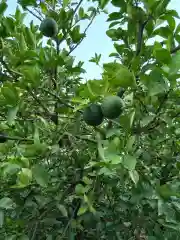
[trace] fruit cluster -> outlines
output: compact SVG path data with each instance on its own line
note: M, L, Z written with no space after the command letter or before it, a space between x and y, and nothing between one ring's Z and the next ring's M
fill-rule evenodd
M105 98L104 99L101 104L101 105L93 103L86 107L84 110L83 114L83 118L86 123L87 124L91 126L97 126L99 125L103 122L104 118L104 117L108 119L114 119L118 117L122 113L123 109L123 103L122 99L118 96L109 96Z
M123 96L124 90L122 89L118 92L117 96L109 96L104 99L101 105L93 103L88 106L84 109L83 116L83 118L86 123L87 124L91 126L97 126L101 124L103 122L104 118L110 119L114 119L118 117L122 112L123 106L123 102L121 98L122 94ZM55 20L51 18L47 18L42 21L40 26L40 30L44 36L49 37L54 37L57 35L58 31L58 26Z

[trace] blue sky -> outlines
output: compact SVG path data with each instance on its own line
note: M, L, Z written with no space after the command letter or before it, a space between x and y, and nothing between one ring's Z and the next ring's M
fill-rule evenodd
M87 79L100 78L101 74L101 69L94 64L89 62L89 59L94 56L95 53L102 54L102 62L107 62L110 60L109 55L113 50L113 43L106 35L106 31L108 28L109 23L106 22L107 16L108 15L102 14L101 15L97 17L94 23L90 28L87 34L87 36L77 49L72 53L76 57L78 61L83 61L85 62L84 67L87 72L84 77ZM15 10L17 5L16 0L8 0L8 7L7 14L12 14ZM171 3L169 4L169 8L175 9L179 14L180 16L180 0L171 0ZM28 15L26 19L27 24L29 21L34 20L36 24L40 23L34 18L30 15ZM109 12L114 9L110 6L108 9ZM86 0L84 1L87 2Z

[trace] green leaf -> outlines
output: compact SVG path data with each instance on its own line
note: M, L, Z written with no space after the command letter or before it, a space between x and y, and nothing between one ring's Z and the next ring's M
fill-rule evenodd
M37 5L36 2L38 1L34 0L18 0L18 3L21 4L22 7L24 8L28 6L36 6Z
M3 15L6 10L8 6L6 2L4 1L3 0L0 4L0 15Z
M170 197L175 196L179 198L180 197L180 193L178 193L171 189L171 187L166 184L159 186L157 186L157 191L161 197L165 199L169 199Z
M160 68L154 67L149 76L149 78L147 78L146 82L144 82L148 89L148 95L150 96L154 96L160 93L166 92L169 88L168 83L164 77Z
M130 113L130 117L129 115L130 119L130 120L129 123L130 121L129 127L132 128L135 116L135 111L134 110Z
M77 43L86 35L84 33L80 33L80 25L77 25L77 27L76 25L70 33L70 35L72 39L73 43Z
M137 161L135 156L127 155L125 157L124 155L123 162L122 163L124 167L128 169L130 171L136 170L135 169L136 163Z
M57 206L60 211L64 217L68 217L68 213L64 205L58 204Z
M39 156L46 152L48 147L45 143L37 143L35 144L31 144L25 145L25 147L24 156L28 158L29 157Z
M3 171L3 175L6 177L8 174L10 176L15 174L20 170L20 166L17 164L7 162L3 164L2 163L2 167L1 165Z
M27 235L24 235L20 236L21 237L17 240L30 240L28 236Z
M172 57L171 61L169 65L169 71L168 71L170 75L172 75L177 74L180 69L180 53L179 51L175 53Z
M27 50L27 46L24 35L22 32L19 36L19 49L21 52L22 53L26 51Z
M84 9L81 7L79 9L79 15L80 19L83 19L85 15Z
M121 64L114 62L109 63L103 64L103 67L105 71L104 74L105 76L109 76L108 77L110 84L114 85L114 86L126 88L131 87L136 87L136 81L135 77L133 73L129 71L129 69L125 66Z
M63 0L63 8L67 7L70 2L70 0Z
M166 19L169 25L171 32L173 32L174 31L176 26L176 22L173 16L166 16L165 14L164 19ZM172 35L172 34L171 33L171 35Z
M25 65L21 67L21 71L23 74L24 75L23 82L24 85L29 87L29 83L32 87L36 87L39 86L41 78L40 75L40 69L38 65L37 64L33 64L33 66L31 66Z
M88 61L91 62L95 62L97 66L98 64L99 66L100 60L102 55L100 53L99 56L96 52L95 54L95 57L92 58Z
M79 209L77 215L80 216L87 212L88 210L88 205L82 205Z
M9 105L13 106L17 105L19 98L16 88L9 84L7 84L1 88L1 92Z
M7 120L8 124L11 125L15 124L15 120L17 113L19 109L19 106L15 106L13 107L8 109Z
M171 33L173 33L169 27L170 26L165 26L167 27L161 27L155 30L152 35L155 36L159 35L160 36L166 39L171 35L173 34Z
M111 0L100 0L100 8L103 9L104 9L109 2Z
M18 174L18 184L23 186L23 187L27 186L31 183L32 179L32 171L30 169L26 168L22 168L20 172Z
M100 134L98 132L97 135L98 148L99 158L100 156L101 160L105 161L104 150L103 145Z
M14 203L13 200L7 197L3 197L5 198L1 198L0 201L0 208L8 210L8 209L12 209L14 207Z
M179 23L176 28L175 33L175 35L178 35L180 31L180 23Z
M120 12L114 12L110 14L109 13L109 18L106 20L109 21L118 20L122 18L122 13Z
M114 153L108 152L110 153L106 153L105 156L108 161L110 161L111 164L114 165L122 163L122 159L120 155Z
M134 183L137 184L139 180L139 175L137 171L135 170L131 170L130 172L129 170L129 175Z
M2 228L4 223L4 211L2 210L0 210L0 228Z
M154 55L156 59L162 63L166 64L170 63L171 59L171 55L169 51L166 49L161 48L160 50L160 48L156 49L158 48L154 49Z
M109 28L111 28L115 26L120 24L122 22L118 21L116 21L112 22L109 26Z
M128 140L127 141L126 145L126 149L129 153L132 149L133 147L134 142L135 144L136 137L134 136L130 136Z
M35 124L34 138L34 144L39 144L40 142L39 135L39 131L37 126Z
M143 127L147 125L153 120L155 116L154 115L151 115L147 116L143 117L143 118L140 123L141 127Z
M83 185L81 184L77 184L75 188L75 193L78 195L83 195L85 193L85 189Z
M165 12L166 9L171 0L161 0L163 1L159 1L155 2L155 3L152 10L154 10L154 13L156 17L158 17Z
M5 240L17 240L17 235L9 235L7 236L6 236Z
M106 31L107 36L111 38L113 39L111 40L118 40L117 31L116 29L110 29Z
M119 7L123 12L126 11L126 5L127 5L125 0L120 0L122 1L116 0L112 0L112 4L116 7Z
M35 49L36 45L36 39L30 28L26 27L25 26L24 33L26 41L27 44L33 48L31 49Z
M40 186L45 187L48 185L48 173L44 166L40 165L35 165L34 167L33 165L32 172L33 177Z

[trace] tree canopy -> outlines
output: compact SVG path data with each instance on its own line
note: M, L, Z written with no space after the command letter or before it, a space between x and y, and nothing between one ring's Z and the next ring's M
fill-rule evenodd
M176 10L167 8L171 0L88 0L88 9L82 7L83 0L76 1L68 0L59 1L55 0L40 1L32 0L19 0L14 14L6 16L5 12L8 6L8 1L2 0L0 4L0 201L0 239L11 240L93 240L97 239L118 240L180 240L180 83L180 26L176 20L180 18ZM85 81L83 77L85 72L82 61L75 63L74 51L88 35L88 28L95 23L97 15L106 13L109 26L106 34L112 41L114 52L110 53L111 61L101 62L101 54L95 53L89 61L97 65L102 71L101 79L89 79ZM35 25L33 21L28 25L24 23L27 13L40 20L41 25ZM107 12L108 4L113 5L117 11ZM81 25L84 20L88 24L83 31ZM47 39L44 45L45 35Z

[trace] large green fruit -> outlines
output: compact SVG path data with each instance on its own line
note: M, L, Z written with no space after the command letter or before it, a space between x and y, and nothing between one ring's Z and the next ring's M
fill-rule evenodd
M53 36L57 35L58 31L58 26L56 22L53 18L48 18L44 19L41 23L40 28L40 30L44 36L49 37L55 37Z
M104 116L105 117L109 119L113 119L119 117L119 116L122 112L123 107L123 103L122 99L117 96L110 96L106 97L103 101L101 106L102 110L102 112Z
M103 117L102 110L100 106L101 105L95 104L90 104L90 105L86 107L83 113L83 118L86 123L87 124L91 126L96 126L100 125L103 121Z

